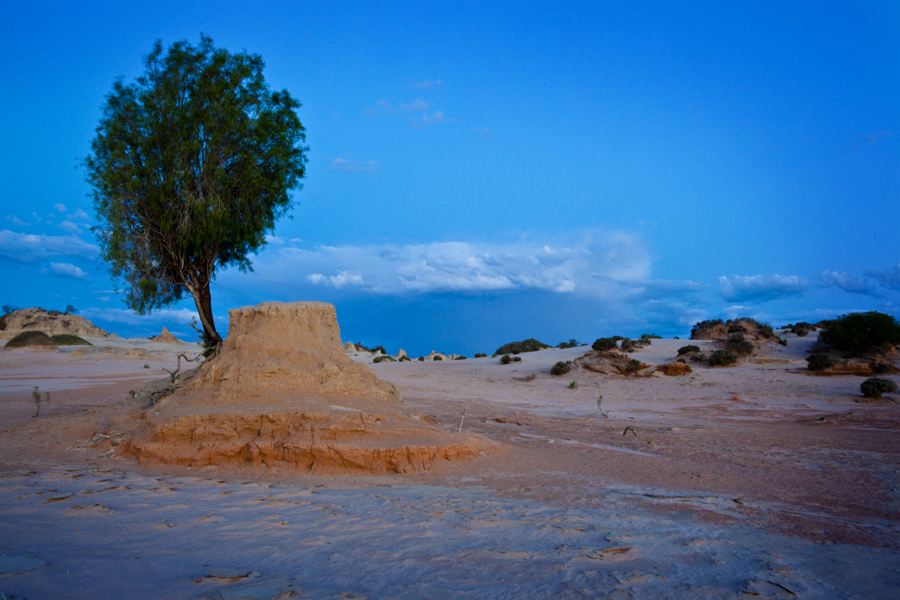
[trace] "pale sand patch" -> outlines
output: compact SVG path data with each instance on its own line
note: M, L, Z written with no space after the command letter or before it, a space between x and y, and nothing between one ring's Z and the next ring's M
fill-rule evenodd
M521 354L523 361L504 366L492 358L433 363L405 362L372 365L377 377L396 383L410 409L427 415L447 432L456 431L464 407L469 403L463 429L507 444L509 449L435 473L373 477L296 477L274 467L250 479L172 468L170 475L152 475L114 453L118 434L132 430L142 411L127 391L175 366L175 352L121 341L112 353L36 355L29 362L0 352L0 481L0 569L0 592L9 597L113 598L286 597L302 588L304 598L434 598L733 597L886 598L900 586L900 549L894 523L900 515L900 411L896 402L860 403L859 376L816 377L797 372L814 340L790 337L788 348L767 347L761 361L718 370L695 364L690 376L623 378L574 371L560 378L548 374L554 362L578 358L587 348ZM657 340L634 356L653 365L672 360L686 340ZM52 391L51 404L32 420L31 385Z

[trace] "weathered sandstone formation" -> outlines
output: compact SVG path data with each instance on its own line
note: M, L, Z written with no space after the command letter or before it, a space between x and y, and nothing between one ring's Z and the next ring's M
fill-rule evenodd
M179 344L183 342L169 332L167 328L164 326L160 334L151 338L150 339L151 343L168 344Z
M41 331L50 336L64 334L70 334L82 337L111 337L109 333L97 327L81 316L54 311L48 311L41 308L28 308L14 311L0 317L0 340L6 340L11 339L20 333L28 331Z
M368 366L352 361L343 347L333 305L315 302L267 303L230 311L230 331L217 358L202 365L197 374L163 400L148 417L148 422L123 445L123 452L135 456L141 463L238 469L276 467L281 470L317 473L408 473L427 470L449 461L476 456L497 444L479 436L444 431L406 409L394 384L379 380Z

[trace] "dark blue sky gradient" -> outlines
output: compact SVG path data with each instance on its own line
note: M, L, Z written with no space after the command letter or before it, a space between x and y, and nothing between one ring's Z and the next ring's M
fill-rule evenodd
M507 341L535 336L547 342L649 332L683 336L699 318L750 315L776 323L820 319L853 310L879 310L900 316L900 4L893 2L481 3L161 2L4 2L0 24L3 133L0 160L0 278L6 282L0 301L20 306L76 304L90 319L122 335L150 335L164 324L186 336L190 302L148 317L132 316L114 292L104 265L61 235L95 244L79 209L93 216L79 160L87 154L105 96L117 77L134 80L155 40L197 42L202 31L220 47L263 55L268 83L299 98L310 149L307 177L290 216L278 223L271 244L254 259L255 273L221 272L212 294L219 327L226 329L226 309L267 300L316 299L335 303L346 338L410 351L487 352Z

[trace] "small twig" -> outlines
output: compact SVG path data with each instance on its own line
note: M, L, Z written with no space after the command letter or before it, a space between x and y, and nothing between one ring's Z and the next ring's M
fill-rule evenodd
M462 411L460 423L458 430L458 433L461 433L465 416L470 404L474 401L475 397L474 395L466 404L463 411Z
M127 432L122 432L120 433L119 433L108 435L101 433L95 434L103 438L107 439L123 435L127 435Z
M636 428L632 426L627 426L624 430L622 435L625 436L630 430L632 434L633 434L635 438L637 437L636 430Z

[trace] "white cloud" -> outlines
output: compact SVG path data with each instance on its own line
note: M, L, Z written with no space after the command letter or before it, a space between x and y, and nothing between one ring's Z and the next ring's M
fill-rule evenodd
M723 276L718 278L721 288L721 295L728 301L745 301L750 300L767 301L799 294L809 288L809 282L804 278L797 276L782 276L777 274L767 277L761 275L749 276L735 276L731 278Z
M400 109L406 112L418 112L427 111L429 107L429 104L419 97L409 103L401 103L398 105Z
M160 309L146 315L139 315L130 310L125 309L92 307L81 311L81 315L91 320L101 320L132 325L144 325L151 326L157 324L163 325L169 323L189 324L193 318L197 317L196 311L187 308L171 309Z
M81 234L81 228L76 224L68 220L66 220L57 226L61 229L70 233L77 234Z
M16 233L3 229L0 233L0 259L6 259L22 263L33 263L40 260L60 255L66 255L88 257L94 257L100 252L96 246L87 243L73 235L63 236L37 235Z
M425 90L442 85L443 83L442 79L440 79L433 81L427 79L420 82L414 83L413 82L412 87L416 89Z
M11 215L7 215L5 218L10 221L14 223L14 224L27 226L29 223L23 221L17 217Z
M285 239L282 237L271 235L265 235L265 239L266 243L271 244L281 245L285 243Z
M392 108L390 102L386 99L382 99L377 102L376 107L366 111L365 114L370 115L375 114L379 112L388 114L398 112L397 109Z
M850 293L855 293L872 296L880 296L881 292L866 279L844 273L825 271L820 274L820 279L828 286L836 287Z
M520 243L500 244L449 242L397 246L387 245L333 247L324 246L311 250L282 247L273 256L257 258L254 263L255 274L272 284L285 287L297 284L297 273L308 273L304 279L314 285L326 285L338 288L352 288L370 293L392 295L450 292L477 292L503 290L538 290L562 293L577 293L591 296L621 294L625 283L631 293L641 294L655 283L646 281L650 267L650 258L641 240L632 234L614 233L603 236L587 236L575 245Z
M485 138L492 138L496 136L496 134L486 127L482 128L483 129L474 128L471 130L473 133L477 133L480 137Z
M307 276L307 279L314 284L327 284L339 289L348 286L361 286L365 284L359 273L352 273L345 271L338 271L338 275L327 277L318 273Z
M430 117L427 113L419 120L414 122L414 124L423 125L432 125L441 124L449 121L449 119L446 119L441 111L435 111Z
M82 209L77 209L68 215L70 219L75 220L85 221L89 221L90 219L89 215Z
M335 158L333 161L331 166L332 170L348 173L374 173L377 168L377 163L373 160L362 162L349 159L339 158Z
M99 297L99 300L104 302L108 302L111 298L108 296L101 296L103 297Z
M62 213L65 213L67 209L66 209L65 205L61 204L62 203L58 203L54 205L55 209Z
M51 272L59 277L77 279L88 279L87 274L80 268L74 265L67 263L61 263L51 262Z

